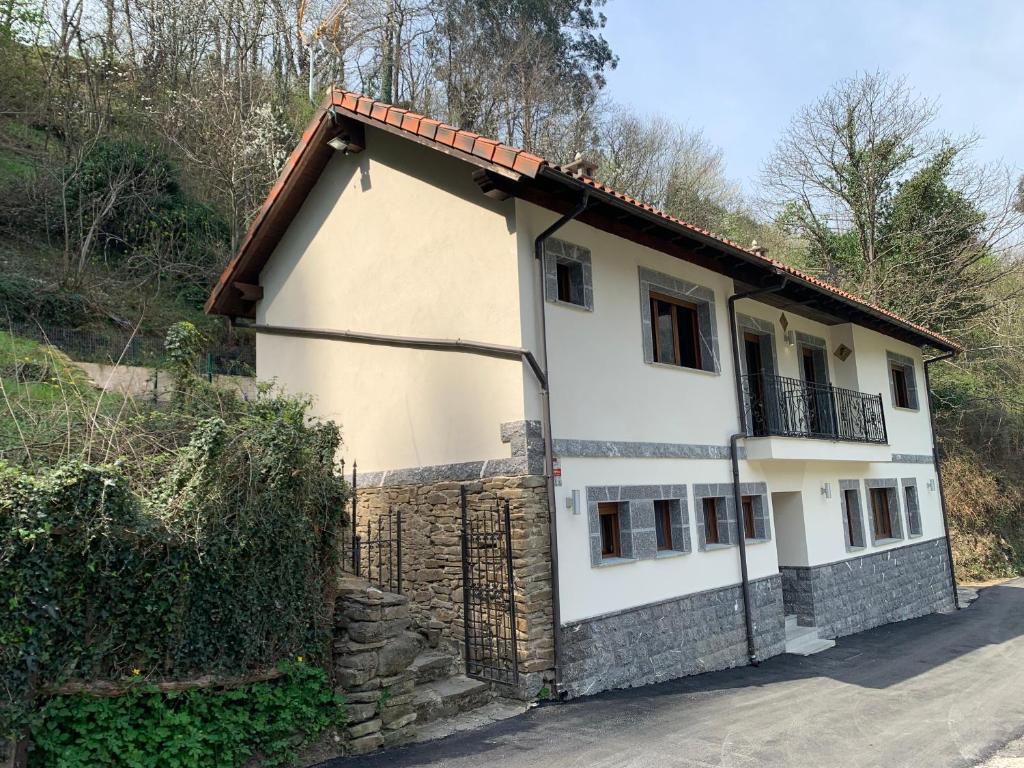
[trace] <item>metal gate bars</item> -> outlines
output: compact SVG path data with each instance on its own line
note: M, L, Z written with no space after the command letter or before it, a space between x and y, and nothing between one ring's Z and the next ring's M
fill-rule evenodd
M463 593L466 675L475 678L514 686L518 684L518 655L509 500L498 500L488 509L469 511L465 487L460 490L462 521Z
M356 488L357 482L357 470L353 462L351 488L351 511L350 515L351 535L341 535L341 570L366 578L370 583L383 590L401 594L403 590L402 506L393 505L379 512L375 521L370 515L361 526L358 521Z

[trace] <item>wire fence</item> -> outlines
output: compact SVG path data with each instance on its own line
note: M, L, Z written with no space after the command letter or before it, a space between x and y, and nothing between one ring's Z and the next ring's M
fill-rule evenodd
M151 367L157 368L162 367L166 356L162 339L113 330L107 331L92 331L25 323L9 325L0 329L8 330L16 336L52 345L76 361ZM243 343L231 347L223 346L209 348L200 362L199 371L209 376L220 375L255 376L255 349L251 343Z

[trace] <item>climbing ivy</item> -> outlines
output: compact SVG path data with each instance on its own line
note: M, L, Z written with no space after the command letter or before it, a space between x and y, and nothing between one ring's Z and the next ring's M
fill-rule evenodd
M145 456L144 460L96 466L73 460L48 469L17 467L0 462L0 702L0 735L9 735L36 721L35 733L50 734L48 722L68 717L72 705L60 697L47 703L47 692L69 680L180 679L202 674L239 675L302 655L314 662L326 658L329 647L327 596L336 569L336 545L348 491L333 462L341 438L335 425L309 420L307 401L265 393L250 403L239 402L215 415L193 415L191 439L181 447ZM204 696L161 699L162 705L141 692L136 698L143 719L163 708L200 706ZM130 702L88 704L112 717ZM43 725L32 718L42 711Z
M281 665L285 675L280 680L255 683L229 690L194 690L166 694L140 681L123 697L103 698L81 695L55 697L44 704L32 730L34 749L32 765L41 768L93 768L97 766L132 766L136 768L207 768L211 766L241 766L258 753L262 758L262 765L273 766L289 762L297 746L330 726L343 722L344 708L340 698L333 694L325 673L320 668L294 662Z

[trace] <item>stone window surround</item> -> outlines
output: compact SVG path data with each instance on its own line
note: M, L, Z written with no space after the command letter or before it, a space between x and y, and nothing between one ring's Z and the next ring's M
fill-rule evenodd
M643 352L645 363L686 371L701 371L717 375L721 373L714 290L641 266L638 268ZM650 293L653 291L697 306L702 368L698 369L656 363L654 359Z
M582 310L593 312L594 308L593 287L593 272L590 250L557 238L550 238L544 242L544 267L545 295L547 302ZM563 301L558 298L557 263L579 264L581 268L583 300L581 304Z
M691 553L692 549L688 505L688 490L686 484L590 486L585 487L588 521L591 562L591 567L603 567L641 560L662 558ZM617 502L620 506L620 544L622 556L617 558L601 558L598 504L603 502ZM659 552L657 548L653 502L657 500L677 501L672 528L673 549Z
M846 480L840 479L838 483L843 526L843 538L847 552L859 552L867 548L867 544L863 515L864 513L860 480ZM849 511L845 493L848 489L857 493L857 506L855 524L861 543L860 545L851 545L847 538L849 527Z
M771 375L778 375L779 371L778 360L778 348L776 342L774 323L766 320L737 312L736 316L737 334L737 342L742 350L742 335L746 332L769 337L768 343L771 355L771 370L767 372ZM747 374L745 354L740 354L740 368L742 376Z
M902 507L899 490L900 486L899 481L893 477L884 479L864 479L864 485L868 492L865 494L867 510L871 523L872 545L877 546L882 546L904 540ZM884 488L888 490L890 520L893 533L892 538L878 538L874 525L874 513L871 507L870 490L876 488Z
M920 411L920 400L917 387L916 368L914 361L911 357L890 351L886 351L887 364L886 369L888 376L892 408L903 411ZM900 406L896 404L896 394L892 381L891 370L895 365L904 369L907 383L908 397L911 404L909 407Z
M736 541L737 513L732 483L714 483L710 484L694 484L694 517L699 551L712 551L729 548L739 545ZM740 483L740 496L754 496L755 538L745 538L745 544L756 544L771 542L771 528L769 518L767 495L767 484L763 482ZM720 543L709 544L705 541L703 503L704 498L724 498L724 504L719 506L718 530L719 530ZM723 532L728 538L723 541Z
M902 478L900 484L904 502L906 507L907 529L907 534L908 538L917 538L923 536L923 525L921 517L920 500L920 493L917 478ZM910 487L914 487L915 508L914 513L917 519L917 532L914 532L913 518L906 491Z

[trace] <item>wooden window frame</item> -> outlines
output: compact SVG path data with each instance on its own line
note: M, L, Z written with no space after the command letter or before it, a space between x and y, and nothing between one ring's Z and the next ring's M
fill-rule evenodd
M622 557L621 540L621 522L620 518L621 508L619 502L598 502L598 519L602 559ZM605 518L611 518L611 533L613 540L610 547L606 548L605 535Z
M755 495L745 495L741 497L741 511L743 519L744 535L747 540L756 540L756 526Z
M672 500L654 500L655 528L657 537L657 523L660 518L664 535L664 543L656 545L657 551L670 551L674 549L674 544L672 536Z
M696 370L703 370L703 357L701 347L700 309L699 305L683 301L667 295L651 290L649 295L651 318L651 330L653 345L653 362ZM670 305L672 309L670 315L672 327L673 345L673 357L677 358L680 362L665 362L661 349L661 342L658 330L658 324L657 301ZM694 366L687 365L682 362L682 358L680 342L680 325L678 312L681 308L693 314L692 340L694 352Z
M890 366L890 376L894 403L897 407L909 409L913 408L910 397L910 393L909 378L906 366L891 361Z
M702 499L702 513L704 516L704 539L706 545L715 545L723 543L721 537L718 524L718 517L720 497L707 496Z
M878 487L869 489L869 496L872 514L875 537L876 541L895 538L892 525L892 514L889 491L889 487ZM875 502L880 499L885 501L880 505ZM883 510L884 514L880 515Z
M575 261L555 260L556 289L558 301L576 306L586 306L583 297L583 265ZM574 273L578 275L580 297L580 301L573 301L573 277Z

